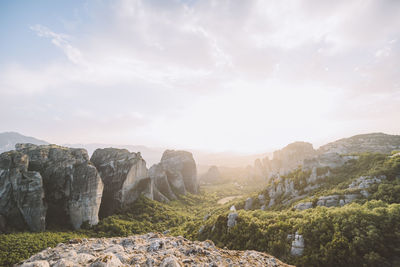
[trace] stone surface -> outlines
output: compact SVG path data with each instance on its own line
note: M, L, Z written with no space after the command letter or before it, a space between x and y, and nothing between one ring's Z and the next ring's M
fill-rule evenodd
M298 234L298 232L296 232L294 236L294 238L292 242L291 249L291 255L296 256L300 256L303 254L305 245L304 244L304 239L302 235Z
M166 150L163 154L160 163L152 166L149 171L149 175L154 185L154 200L164 201L176 199L176 194L181 194L185 195L187 192L192 193L198 193L197 167L191 152L184 151Z
M228 214L227 224L228 228L230 228L236 225L236 220L238 217L238 213L234 212L232 212Z
M329 207L338 206L339 204L339 195L328 195L330 196L325 196L319 197L316 205L319 206L324 206Z
M0 224L0 231L6 231L7 224L17 229L22 230L27 226L30 231L43 231L45 228L45 220L47 207L44 201L44 196L43 179L38 171L28 171L29 163L29 158L27 155L17 151L11 151L0 154L0 215L1 219Z
M149 178L145 160L142 158L140 153L132 153L125 149L107 148L95 150L91 158L91 161L96 167L104 184L103 197L100 208L100 217L105 217L113 214L116 210L120 209L133 202L142 194L151 199L153 199L153 187L150 178Z
M373 176L375 177L367 176L361 176L351 183L348 188L351 189L366 189L370 187L370 185L377 183L380 183L387 178L386 177L385 175L381 175L379 176Z
M104 266L162 266L167 267L190 266L288 266L277 259L265 253L253 251L244 251L226 250L218 248L209 240L203 242L195 241L190 241L182 237L176 237L166 236L156 233L149 233L149 234L126 237L93 239L84 240L80 243L74 244L60 244L54 248L49 248L33 256L18 266Z
M253 204L253 198L250 197L246 199L244 207L245 210L250 210L252 208Z
M345 164L348 160L353 159L350 157L338 155L340 154L333 152L328 152L326 153L320 154L312 158L306 159L304 160L303 165L303 169L308 170L306 169L320 168L327 167L332 168L336 168L341 166Z
M0 201L0 214L5 214L7 222L12 218L14 227L18 228L21 217L30 230L37 231L43 231L46 224L69 225L76 229L80 228L82 223L97 224L98 220L98 212L102 196L103 184L95 166L91 164L86 151L82 149L74 149L53 145L16 144L16 151L7 152L1 155L2 161L1 166L0 183L1 191L6 197ZM4 204L6 199L10 200L9 204ZM16 207L20 213L20 217L15 211Z
M293 207L297 210L303 210L312 208L313 206L312 202L302 202L300 203L299 203Z

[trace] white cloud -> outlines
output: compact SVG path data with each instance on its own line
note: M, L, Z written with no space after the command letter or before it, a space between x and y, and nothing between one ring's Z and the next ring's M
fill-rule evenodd
M22 62L6 66L0 74L0 107L6 109L13 103L14 122L7 120L9 126L25 124L33 128L35 122L50 126L65 124L64 133L59 132L55 138L75 138L109 143L123 131L123 142L193 146L201 148L252 150L270 146L270 142L286 143L295 139L315 139L326 131L334 135L344 134L340 127L346 128L349 133L357 133L357 128L372 125L388 125L382 131L400 131L388 121L400 113L397 94L400 83L400 49L395 41L400 36L399 2L371 1L260 1L196 1L192 2L168 1L137 1L114 1L104 6L87 5L91 20L77 18L80 27L67 27L64 33L52 31L52 25L37 25L30 27L38 36L46 38L65 55L64 60L54 60L33 68ZM370 120L356 110L368 110ZM27 108L36 112L31 117L25 116ZM379 104L385 103L385 108L375 108ZM389 109L394 116L384 116ZM377 91L381 97L375 101ZM348 126L348 121L358 121ZM40 109L45 104L54 104ZM45 122L47 118L55 123Z

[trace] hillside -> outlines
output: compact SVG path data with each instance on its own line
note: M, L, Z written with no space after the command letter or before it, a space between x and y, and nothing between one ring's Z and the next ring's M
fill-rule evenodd
M28 258L44 249L72 239L124 237L152 232L181 237L193 241L212 240L219 252L230 250L253 250L270 254L283 261L298 266L398 266L400 249L400 151L388 153L358 153L346 154L313 152L311 144L298 142L279 151L280 163L287 161L291 167L285 169L284 175L278 172L258 173L259 177L248 176L240 170L213 167L203 183L198 188L195 184L195 164L190 152L165 150L162 160L147 171L145 162L140 153L135 153L122 149L98 149L90 160L85 150L54 146L17 145L17 151L2 154L1 168L5 168L12 157L15 165L10 172L22 186L25 180L18 178L18 172L29 178L36 172L42 175L49 186L49 181L56 182L51 173L66 174L71 169L96 169L104 183L103 204L95 207L108 210L99 216L98 224L82 219L78 227L64 222L70 219L67 212L63 216L64 223L56 223L58 207L54 205L46 217L45 231L37 233L22 232L23 223L17 229L15 224L10 224L5 228L0 215L0 229L5 229L6 234L0 234L0 266L9 266ZM53 191L43 188L47 202L51 198L57 199L57 194L63 194L63 200L83 210L88 208L84 203L80 204L79 194L86 197L96 191L87 188L82 179L78 177L72 181L80 181L75 192L76 198L68 199L68 192L59 181L52 186ZM21 212L26 217L32 215L26 205L27 197L40 201L22 189L15 190L16 202L25 209L8 209L11 202L4 198L0 202L11 217L21 220L15 213ZM226 252L247 256L249 252ZM87 171L78 171L74 175L80 175ZM164 240L165 236L154 234ZM163 259L157 258L157 263L161 263ZM37 155L42 155L41 164ZM6 177L2 171L0 178ZM21 154L25 153L28 157L24 158ZM29 164L30 158L34 164Z
M327 144L320 147L318 150L321 153L335 153L344 154L359 153L368 152L385 153L389 153L394 150L400 150L400 135L392 135L381 133L371 133L369 134L362 134L353 136L348 138L344 138Z

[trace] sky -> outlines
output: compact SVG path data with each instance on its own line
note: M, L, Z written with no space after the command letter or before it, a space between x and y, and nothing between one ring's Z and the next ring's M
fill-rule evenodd
M232 151L246 153L259 153L282 147L293 141L309 141L316 147L327 142L361 133L377 132L400 135L400 0L279 1L226 1L171 0L63 1L41 0L35 1L0 1L0 131L15 131L55 143L101 143L143 145L151 147L186 148L214 151Z

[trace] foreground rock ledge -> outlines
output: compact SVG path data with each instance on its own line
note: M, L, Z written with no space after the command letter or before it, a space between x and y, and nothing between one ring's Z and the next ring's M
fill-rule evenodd
M52 266L56 267L67 266L160 266L168 267L189 266L290 266L265 253L253 251L244 251L226 250L215 247L212 241L190 241L182 237L165 236L158 233L150 233L143 235L139 235L127 237L91 239L78 239L72 240L67 244L59 244L54 248L49 248L33 256L29 259L16 266L31 267L43 267Z

